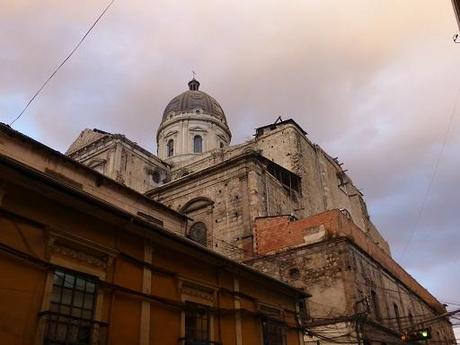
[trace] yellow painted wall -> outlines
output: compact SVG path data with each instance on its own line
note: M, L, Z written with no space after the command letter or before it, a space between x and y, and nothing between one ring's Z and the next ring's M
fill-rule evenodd
M116 345L140 344L142 301L149 301L148 297L163 298L174 306L150 300L149 344L176 345L181 334L181 306L185 298L180 289L181 284L203 287L204 291L211 291L212 308L221 308L221 313L213 313L213 326L214 340L225 344L237 344L235 307L234 277L240 278L241 306L252 313L242 315L242 345L262 344L260 317L256 315L260 302L286 309L286 316L294 311L297 296L293 291L291 297L282 293L276 284L246 272L240 277L239 273L215 263L216 259L189 246L177 245L171 240L156 239L150 235L153 230L146 228L144 234L132 230L132 226L88 204L84 207L71 196L61 192L54 191L45 185L23 176L11 180L11 173L0 168L0 183L6 191L0 206L0 344L17 345L41 344L39 316L43 304L49 293L45 286L47 276L54 268L45 266L48 261L74 269L79 268L84 272L101 275L107 284L100 287L102 302L98 319L110 324L108 343ZM139 295L145 289L144 276L149 269L140 263L144 260L144 248L151 243L153 251L151 264L164 272L151 271L150 293ZM91 257L103 258L111 256L112 260L103 267L94 263ZM4 251L3 245L28 255L25 259ZM56 252L55 247L63 245L72 249L68 252ZM300 344L298 337L289 336L288 345ZM120 287L132 290L120 291ZM136 259L130 261L126 255Z

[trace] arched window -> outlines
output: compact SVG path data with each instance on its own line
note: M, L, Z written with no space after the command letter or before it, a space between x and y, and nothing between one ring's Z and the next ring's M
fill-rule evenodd
M174 155L174 141L173 139L169 139L167 143L167 157L170 157Z
M201 153L202 151L202 137L199 135L195 135L193 139L193 152L196 153Z
M205 224L201 222L196 222L198 223L193 224L189 231L188 235L187 237L196 242L204 246L208 245L207 244L207 229Z

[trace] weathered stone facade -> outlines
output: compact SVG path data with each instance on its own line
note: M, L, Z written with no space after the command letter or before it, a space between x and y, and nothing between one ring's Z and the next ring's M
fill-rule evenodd
M301 220L286 216L262 218L257 219L254 229L257 244L255 258L245 262L262 272L282 280L296 287L306 289L312 296L309 300L309 315L323 322L315 322L320 325L313 327L312 335L330 330L332 323L335 335L349 334L340 340L351 342L357 339L356 322L360 325L359 337L372 342L394 343L399 341L400 334L424 325L423 321L445 312L444 307L368 237L352 222L347 213L335 209ZM430 325L434 342L452 343L454 339L450 323L442 319ZM308 340L314 343L322 338L313 336ZM340 322L347 317L351 322ZM353 319L360 312L361 318Z
M356 224L365 232L383 249L389 253L389 246L370 221L362 195L338 163L317 146L310 142L300 127L292 119L259 131L255 138L246 144L212 151L195 158L182 165L173 167L171 171L172 181L148 192L147 195L177 210L185 211L182 207L196 198L206 197L214 204L212 232L219 238L242 250L249 245L240 239L247 239L251 234L253 219L257 217L291 214L303 218L331 209L339 208L348 210ZM239 165L239 173L248 177L227 185ZM240 222L235 223L236 218L241 217Z
M446 309L398 265L391 257L389 245L371 222L362 193L355 186L337 158L333 158L309 140L304 130L293 120L279 121L257 129L254 138L243 144L229 146L231 135L222 109L211 96L199 94L192 89L177 97L167 107L157 135L159 159L121 136L98 131L85 130L68 151L71 157L89 166L102 159L107 164L102 173L187 216L188 224L181 234L233 259L246 264L313 294L309 304L311 338L307 341L333 342L334 335L342 342L358 343L362 340L370 342L395 343L411 324L421 326L419 322L443 313ZM455 343L451 326L445 317L431 324L434 342ZM264 240L261 236L262 223L270 235ZM197 135L204 139L196 148L194 139ZM161 176L152 181L152 171ZM175 146L167 147L171 139ZM203 152L195 152L198 146Z
M107 133L96 129L85 129L69 148L66 154L72 158L117 181L137 191L142 192L163 184L169 180L169 166L154 155L128 139L124 135Z

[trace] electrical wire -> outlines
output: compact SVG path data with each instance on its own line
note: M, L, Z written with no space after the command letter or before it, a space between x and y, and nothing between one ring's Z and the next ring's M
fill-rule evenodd
M11 126L18 120L19 120L29 107L36 98L46 86L49 82L57 73L78 49L93 29L113 4L115 0L111 0L101 13L86 32L70 52L64 59L55 69L52 73L39 88L30 99L22 110L9 124Z
M446 300L442 301L447 304L450 304L456 306L460 306L460 302L453 302L445 301Z
M418 229L422 216L427 204L428 198L430 193L437 174L440 162L444 152L446 146L449 133L451 129L454 117L456 112L458 100L460 95L460 87L454 100L453 107L449 118L448 125L444 134L442 143L441 148L436 159L432 174L429 181L428 186L426 190L416 219L412 228L408 239L403 247L399 260L401 262L407 253L407 249L414 237L414 236Z

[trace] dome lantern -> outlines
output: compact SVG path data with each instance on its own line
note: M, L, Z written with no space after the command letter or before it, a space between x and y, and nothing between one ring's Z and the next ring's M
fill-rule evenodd
M192 91L198 91L199 89L200 84L199 81L197 81L194 77L192 80L188 82L189 89Z

